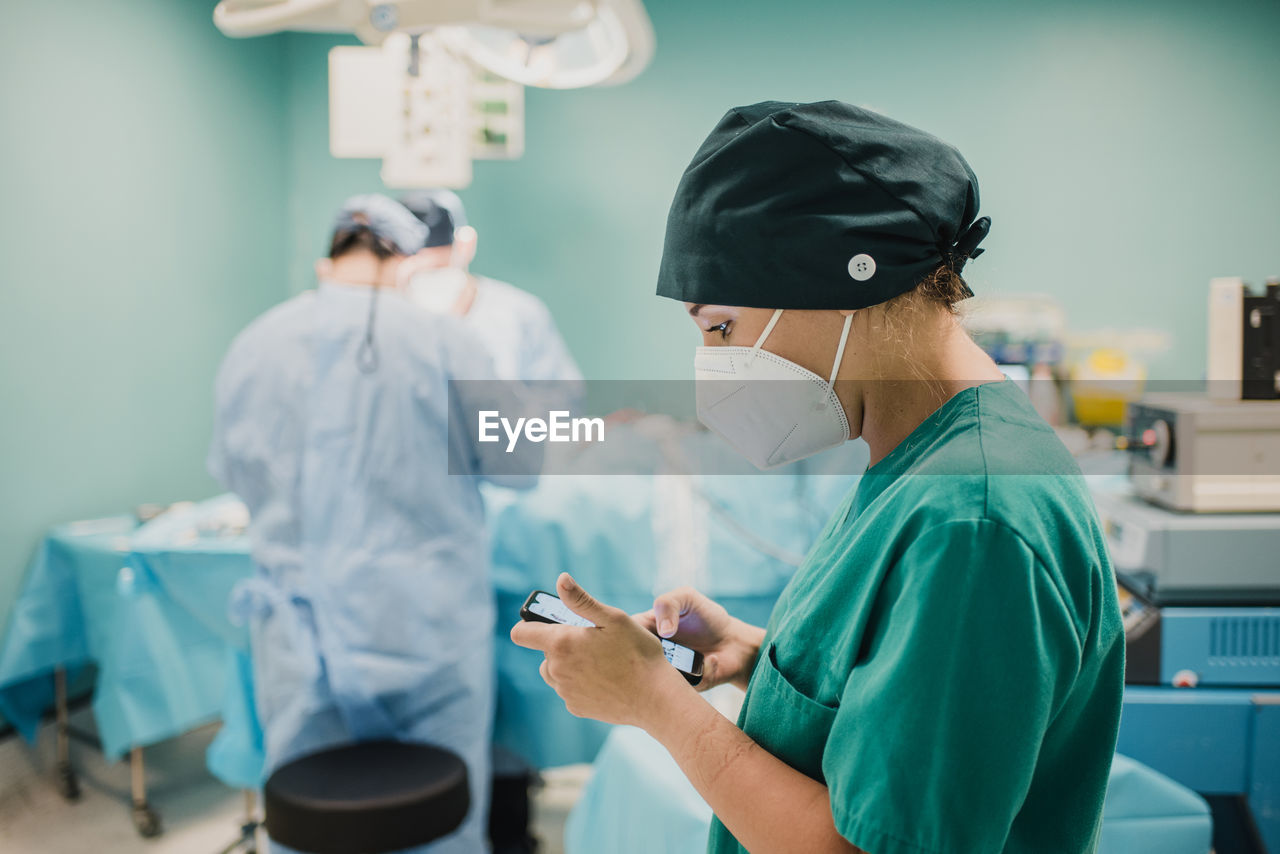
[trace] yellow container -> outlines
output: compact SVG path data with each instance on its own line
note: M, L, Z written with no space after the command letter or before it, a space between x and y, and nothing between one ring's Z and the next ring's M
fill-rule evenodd
M1101 348L1091 352L1084 360L1072 366L1070 373L1070 392L1077 422L1086 427L1119 427L1124 424L1126 404L1141 397L1146 380L1146 367L1130 358L1122 349Z

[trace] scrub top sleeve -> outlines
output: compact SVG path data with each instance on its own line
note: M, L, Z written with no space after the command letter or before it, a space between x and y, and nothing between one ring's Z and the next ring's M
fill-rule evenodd
M996 522L977 520L946 523L919 535L887 574L872 613L866 641L848 677L822 758L836 829L853 844L875 854L999 851L1028 791L1044 734L1080 665L1081 647L1071 615L1048 571L1014 531Z

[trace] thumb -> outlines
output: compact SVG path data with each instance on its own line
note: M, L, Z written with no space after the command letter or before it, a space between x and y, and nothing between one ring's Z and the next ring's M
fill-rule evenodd
M680 618L691 610L695 593L692 588L684 587L660 595L655 599L652 612L655 619L656 631L659 636L665 638L671 638L677 631L679 626Z
M582 588L568 573L564 572L557 578L556 587L558 595L573 612L593 622L598 626L602 625L612 619L612 609L599 602Z

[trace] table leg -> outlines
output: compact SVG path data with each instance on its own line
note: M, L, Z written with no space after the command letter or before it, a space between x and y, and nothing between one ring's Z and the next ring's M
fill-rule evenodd
M55 686L56 744L56 764L57 786L60 794L68 801L77 801L81 795L78 780L70 762L69 747L70 736L69 731L69 718L67 698L67 683L65 667L57 667L54 674Z
M260 823L256 816L256 792L252 789L245 789L244 793L245 807L245 822L242 829L245 839L245 854L256 854L256 833Z
M218 854L231 854L239 849L243 850L241 854L257 854L257 830L261 823L256 816L256 792L251 789L243 789L245 808L245 818L240 830L240 837L221 850Z
M150 806L146 798L145 771L142 747L133 747L130 756L132 801L133 805L132 815L135 828L141 837L148 838L158 835L163 831L159 817Z

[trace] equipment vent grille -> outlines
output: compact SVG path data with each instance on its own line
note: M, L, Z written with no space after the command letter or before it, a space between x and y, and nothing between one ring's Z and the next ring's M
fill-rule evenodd
M1210 657L1236 659L1280 658L1280 616L1217 618L1211 621L1210 632Z

